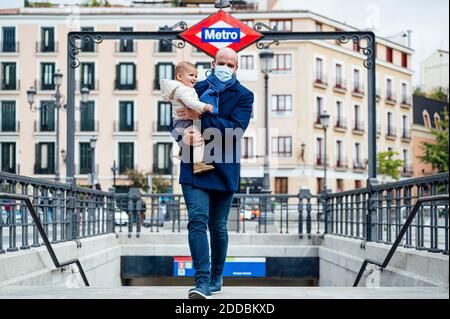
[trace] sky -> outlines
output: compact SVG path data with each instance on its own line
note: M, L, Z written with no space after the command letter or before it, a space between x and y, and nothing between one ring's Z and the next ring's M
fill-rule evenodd
M420 62L439 49L449 50L449 0L324 0L279 0L283 9L295 9L310 10L333 19L361 29L368 28L376 29L377 35L384 37L389 37L408 30L412 30L412 47L414 51L412 67L416 72L413 78L413 84L417 85L419 81ZM82 0L50 0L51 2L64 3L76 3L85 2ZM108 0L112 3L130 4L132 0Z

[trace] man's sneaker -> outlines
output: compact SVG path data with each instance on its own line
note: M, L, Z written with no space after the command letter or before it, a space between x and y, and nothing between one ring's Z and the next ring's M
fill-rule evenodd
M211 294L208 286L202 285L203 286L198 286L189 290L188 294L188 298L191 299L209 299L211 298Z
M223 283L223 279L222 276L217 277L215 276L211 276L210 289L210 293L213 294L219 294L221 291Z

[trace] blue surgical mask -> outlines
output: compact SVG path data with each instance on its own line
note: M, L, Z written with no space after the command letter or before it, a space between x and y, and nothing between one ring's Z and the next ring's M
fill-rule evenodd
M216 65L214 71L215 76L222 82L227 82L232 79L234 74L233 70L228 67L224 65Z

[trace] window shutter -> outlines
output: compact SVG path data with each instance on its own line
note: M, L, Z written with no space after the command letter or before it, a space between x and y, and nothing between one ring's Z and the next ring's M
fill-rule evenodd
M136 64L133 63L132 65L133 67L133 80L132 89L136 89L137 84L136 83Z
M153 146L153 173L158 173L157 167L158 169L158 145L156 142Z
M10 66L10 76L9 74L10 82L10 88L15 89L17 89L16 80L16 63L11 63Z
M155 66L155 75L154 88L155 90L159 90L160 88L160 84L159 77L160 79L159 70L160 69L159 66L161 65L157 64Z
M51 174L55 172L55 144L53 143L48 143L48 170L50 174Z
M36 143L35 146L35 173L38 174L40 173L41 165L40 145L40 143Z
M115 87L117 90L120 86L120 77L121 79L120 72L120 63L116 65L116 79Z

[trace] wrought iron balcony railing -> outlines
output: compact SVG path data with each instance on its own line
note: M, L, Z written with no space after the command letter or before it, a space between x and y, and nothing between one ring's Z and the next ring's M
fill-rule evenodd
M398 101L397 100L395 92L388 90L386 92L386 102L389 103L394 104Z
M346 157L341 156L337 156L335 163L335 168L338 169L346 169L348 168L347 159Z
M353 123L353 131L356 132L364 132L364 122L360 120L354 120Z
M337 77L335 77L334 82L334 89L342 91L346 91L347 87L347 83L345 79Z
M365 94L364 83L362 82L354 82L353 85L352 93L355 95L363 95Z
M35 51L37 53L58 53L59 46L57 41L46 44L47 43L42 42L36 42Z
M346 121L345 117L341 116L337 116L335 121L335 125L334 127L338 129L346 129L347 127Z
M0 53L18 53L20 52L19 47L20 49L20 43L18 42L0 42Z
M327 75L324 73L315 73L314 76L314 85L325 86L329 85L328 84Z
M113 131L116 133L122 132L126 133L127 132L138 132L138 121L134 121L130 123L127 123L119 121L114 121L113 127Z
M388 126L387 128L386 137L390 137L395 138L397 136L396 129L394 126Z

